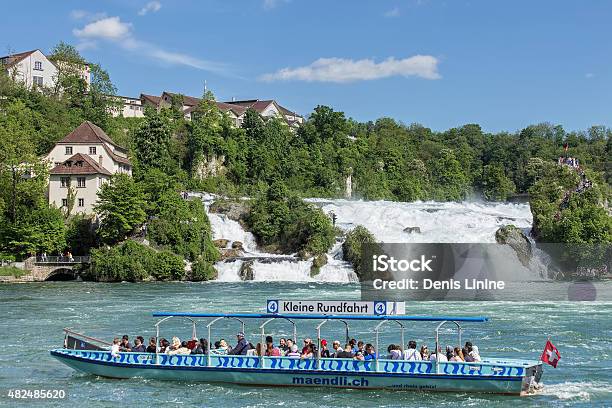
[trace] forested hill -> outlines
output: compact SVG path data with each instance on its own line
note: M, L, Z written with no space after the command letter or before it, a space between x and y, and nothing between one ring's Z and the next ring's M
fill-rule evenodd
M86 119L97 124L119 144L129 147L134 169L134 182L153 194L164 188L172 190L195 189L235 196L261 196L273 182L295 196L344 197L348 176L352 181L352 197L373 200L461 200L481 197L487 200L504 200L515 194L528 192L538 179L538 174L530 164L535 157L546 163L556 163L566 142L570 155L579 159L601 191L601 202L608 201L612 179L612 130L601 126L570 132L555 124L537 124L515 132L486 133L475 123L438 133L418 124L405 124L388 117L373 122L359 123L326 106L317 106L298 130L291 130L282 119L263 120L254 110L248 110L242 128L237 128L209 101L215 97L209 91L189 122L184 117L179 104L160 111L148 110L144 119L113 118L109 113L114 101L107 96L116 92L109 75L100 66L92 64L91 86L88 90L82 80L68 72L61 74L58 88L29 90L12 81L4 72L0 75L0 246L6 251L17 249L23 253L40 249L62 247L62 219L57 217L57 209L49 209L45 198L46 180L42 158L55 143ZM73 47L61 43L53 52L52 58L82 63L83 59ZM164 204L145 197L150 206L144 209L148 216L157 216ZM23 163L35 168L35 177L22 177ZM45 223L44 233L35 230L37 223ZM78 227L73 237L78 242ZM52 245L46 239L59 241Z

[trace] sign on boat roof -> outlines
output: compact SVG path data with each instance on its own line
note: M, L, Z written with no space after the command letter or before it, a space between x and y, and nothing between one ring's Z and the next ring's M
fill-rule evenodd
M336 315L401 315L405 314L405 302L377 301L361 301L339 300L283 300L273 299L267 301L266 308L266 312L274 314L296 313L313 314Z

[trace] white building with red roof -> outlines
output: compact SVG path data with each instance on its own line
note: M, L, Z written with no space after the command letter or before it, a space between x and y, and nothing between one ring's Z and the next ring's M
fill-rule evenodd
M22 83L29 88L36 87L54 87L58 76L58 63L62 66L60 61L55 63L47 58L38 48L34 50L11 54L0 57L0 66L6 71L10 78ZM90 73L88 65L84 65L78 69L80 74L89 87L90 84Z
M251 108L257 112L265 119L275 117L285 120L291 128L295 128L302 124L304 120L302 116L282 106L274 100L267 100L252 99L248 100L237 100L222 102L214 101L220 111L227 114L233 121L236 127L241 127L244 120L244 116L247 109ZM168 92L163 92L160 97L154 97L142 94L143 105L148 105L156 107L166 107L171 106L173 99L178 98L182 99L182 109L186 119L190 120L192 113L197 107L201 100L200 98Z
M93 206L97 200L97 194L102 184L108 181L114 173L125 173L131 175L132 167L127 155L127 149L115 144L105 132L93 123L85 121L55 145L46 158L52 167L49 173L49 202L60 208L67 208L73 204L73 213L93 214ZM74 192L74 203L70 203L71 198L70 191Z

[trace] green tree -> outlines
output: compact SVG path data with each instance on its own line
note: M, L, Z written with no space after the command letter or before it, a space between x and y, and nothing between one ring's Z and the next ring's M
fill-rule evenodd
M516 188L513 182L505 174L503 166L500 164L497 163L484 166L482 180L482 191L485 199L493 201L504 201L515 192Z
M149 168L158 168L167 171L170 166L169 161L170 156L168 151L171 137L171 130L169 120L165 115L154 110L147 110L145 114L145 120L134 134L133 143L136 158L138 166L144 171Z
M134 182L132 178L125 174L115 174L111 179L109 183L103 184L98 194L98 200L94 206L94 210L101 218L98 234L103 243L112 244L124 239L137 228L143 224L146 218L145 206L146 206L145 198L140 185Z
M432 174L434 185L434 198L445 201L449 200L458 201L466 198L470 190L469 183L460 163L456 158L453 150L445 148L441 150L439 158L435 162L432 170Z

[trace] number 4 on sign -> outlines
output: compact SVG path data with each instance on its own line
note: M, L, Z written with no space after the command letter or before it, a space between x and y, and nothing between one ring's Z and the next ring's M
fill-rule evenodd
M386 314L386 303L384 302L375 302L374 305L374 311L376 315L382 315Z

